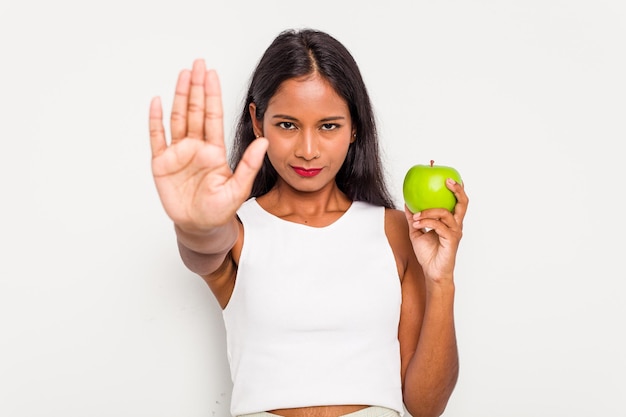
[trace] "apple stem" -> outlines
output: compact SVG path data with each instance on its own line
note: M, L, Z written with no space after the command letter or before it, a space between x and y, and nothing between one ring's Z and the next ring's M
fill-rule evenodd
M434 164L434 160L430 160L430 165L432 168Z

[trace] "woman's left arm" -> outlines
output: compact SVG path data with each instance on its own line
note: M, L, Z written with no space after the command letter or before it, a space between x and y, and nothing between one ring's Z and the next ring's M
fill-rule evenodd
M454 318L454 298L455 294L454 271L457 252L462 235L462 227L469 200L461 184L449 181L447 185L458 199L453 214L444 209L430 209L412 215L405 206L404 244L398 246L406 259L402 277L402 305L399 332L402 366L403 395L406 408L413 417L434 417L442 414L454 389L458 376L459 365ZM410 243L406 239L407 224Z

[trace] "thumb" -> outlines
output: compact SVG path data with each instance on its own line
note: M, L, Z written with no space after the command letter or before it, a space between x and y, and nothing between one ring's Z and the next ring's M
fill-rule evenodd
M247 148L237 166L230 180L235 187L235 191L238 196L243 199L247 198L251 190L254 179L255 178L263 163L264 158L269 142L264 138L257 138Z

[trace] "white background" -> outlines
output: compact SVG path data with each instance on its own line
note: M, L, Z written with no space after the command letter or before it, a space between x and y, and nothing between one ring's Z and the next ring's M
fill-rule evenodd
M351 50L361 68L377 112L391 186L400 205L403 174L411 165L431 160L459 169L471 199L457 270L457 322L461 361L461 376L445 417L623 416L626 387L625 297L624 152L626 101L626 5L622 0L418 1L189 1L1 1L0 6L0 258L0 416L184 416L227 417L231 390L220 310L205 284L181 265L171 225L161 207L151 179L147 121L149 98L160 94L168 110L178 71L200 56L220 72L229 141L251 70L273 38L284 28L314 27L332 33Z

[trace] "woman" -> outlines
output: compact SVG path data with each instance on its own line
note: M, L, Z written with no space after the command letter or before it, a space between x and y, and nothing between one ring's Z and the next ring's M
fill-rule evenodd
M171 117L171 144L167 144L159 98L154 98L149 109L153 175L164 209L174 223L181 256L186 266L205 280L223 309L233 387L231 411L234 416L335 417L384 417L404 415L406 409L413 417L441 415L455 386L458 373L458 359L453 314L455 261L468 201L462 185L448 179L447 185L458 200L453 214L444 209L431 209L415 214L394 209L382 173L372 106L356 63L344 46L328 34L314 30L284 31L268 46L253 75L236 133L231 168L224 143L220 85L215 72L206 69L203 60L196 60L191 71L183 70L179 75Z

